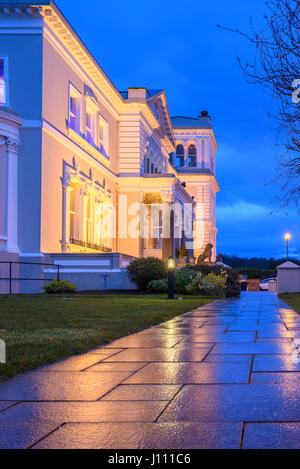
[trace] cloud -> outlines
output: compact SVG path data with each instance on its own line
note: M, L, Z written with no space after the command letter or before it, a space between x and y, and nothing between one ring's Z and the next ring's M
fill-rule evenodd
M237 219L242 220L251 220L264 217L270 214L269 208L263 205L262 205L241 200L231 204L217 205L216 213L217 211L217 220L221 222L232 221Z

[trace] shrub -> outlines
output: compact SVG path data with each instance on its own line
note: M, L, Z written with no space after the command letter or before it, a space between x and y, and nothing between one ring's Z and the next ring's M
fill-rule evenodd
M142 258L136 259L131 262L128 267L128 271L130 275L132 280L137 284L139 290L145 291L150 281L164 279L167 275L167 269L164 263L159 259L155 257L150 257L146 258Z
M175 293L181 294L186 293L186 286L190 284L197 273L192 266L186 266L186 267L179 269L175 271L174 285ZM147 287L147 290L152 293L164 293L168 291L168 279L166 278L161 280L154 280L150 282Z
M68 281L60 280L62 281L54 280L52 281L43 286L46 293L68 292L74 292L76 289L76 285Z
M240 293L239 273L233 269L229 267L225 267L221 265L194 265L195 270L202 273L203 275L207 275L212 272L218 275L225 271L227 275L225 297L239 296Z
M167 293L168 289L168 279L162 279L160 280L154 280L150 281L147 287L147 290L152 293Z
M192 294L197 293L205 295L214 296L225 296L227 276L226 271L222 274L215 274L212 272L204 276L200 271L193 279L191 283L186 287L187 292Z
M197 273L193 267L191 266L187 266L182 268L175 271L175 292L180 294L181 293L186 293L186 286L189 285Z

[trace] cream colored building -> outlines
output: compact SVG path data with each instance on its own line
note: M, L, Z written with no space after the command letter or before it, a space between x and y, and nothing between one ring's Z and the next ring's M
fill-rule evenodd
M209 117L205 112L197 119L176 117L171 120L165 92L161 90L151 90L141 87L118 91L53 2L49 0L27 2L0 2L0 97L4 113L0 113L0 138L7 139L7 110L13 131L18 133L17 138L15 169L15 194L0 200L0 255L9 252L20 252L22 261L39 262L58 262L71 272L76 267L110 272L123 270L131 258L152 255L165 259L187 244L189 255L197 256L209 241L216 248L215 197L219 189L215 177L215 157L217 146ZM153 222L151 208L154 204L172 208L174 203L181 215L172 219L172 210L159 213ZM6 241L8 224L3 221L9 211L14 222L13 250ZM6 170L7 157L1 158L2 180ZM150 218L155 225L153 232L148 222ZM168 237L164 234L168 224L170 233Z

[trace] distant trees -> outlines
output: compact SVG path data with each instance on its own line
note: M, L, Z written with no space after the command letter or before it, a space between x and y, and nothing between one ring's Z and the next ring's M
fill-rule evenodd
M248 269L271 270L269 271L275 270L277 266L284 262L285 262L285 258L278 259L272 258L258 257L246 258L235 256L227 255L223 255L223 262L233 268L237 269L241 269L243 268ZM291 261L298 264L300 260L290 258Z
M258 29L254 26L252 18L250 20L251 30L249 34L242 32L238 29L222 28L237 33L252 43L256 47L252 62L244 62L238 57L239 64L247 81L252 84L258 84L264 87L272 96L272 105L268 115L276 122L278 141L283 149L278 165L278 177L275 181L281 185L277 199L281 208L293 201L299 209L300 193L300 70L300 39L299 35L300 27L300 0L266 0L266 12L264 16L264 25Z

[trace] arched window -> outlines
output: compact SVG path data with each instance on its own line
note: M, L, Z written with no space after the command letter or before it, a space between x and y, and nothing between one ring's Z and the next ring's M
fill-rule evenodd
M197 152L196 147L194 144L190 144L188 148L188 166L191 167L196 167L197 161Z
M183 166L184 166L184 148L182 144L178 144L176 148L176 167Z

